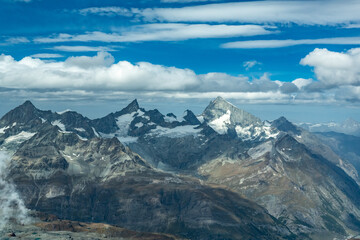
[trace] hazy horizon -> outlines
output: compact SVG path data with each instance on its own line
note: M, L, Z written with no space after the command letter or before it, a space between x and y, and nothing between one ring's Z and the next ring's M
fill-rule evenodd
M250 104L238 103L232 99L225 99L237 107L246 111L258 117L263 120L267 120L271 121L283 116L295 123L313 123L342 122L350 118L360 122L360 112L352 108L345 108L341 106L330 106L312 105L314 106L298 105ZM90 119L101 118L112 112L119 111L128 105L136 97L129 99L122 99L110 101L76 102L60 102L36 101L30 99L15 101L2 106L0 110L0 118L14 108L22 104L27 100L30 100L39 110L50 110L54 112L61 112L65 110L70 110L75 111ZM192 111L197 115L201 114L212 99L205 99L189 101L174 101L169 102L159 99L152 99L152 102L145 99L137 98L139 105L147 110L158 109L162 114L173 113L179 117L188 109Z

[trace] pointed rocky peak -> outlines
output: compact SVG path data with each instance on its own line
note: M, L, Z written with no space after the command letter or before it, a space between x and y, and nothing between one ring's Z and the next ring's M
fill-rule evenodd
M211 101L202 114L206 122L220 121L228 125L239 125L243 127L251 125L262 125L262 121L258 118L251 114L243 110L238 108L221 97L217 97L215 100Z
M34 111L37 111L38 110L33 104L31 101L28 100L26 101L22 104L17 107L13 110L11 111L20 111L28 113L30 113Z
M130 113L135 112L140 109L139 104L138 105L137 99L134 99L128 106L124 108L120 111L115 113L116 118L117 117L125 114L129 114Z
M137 99L135 99L125 108L128 109L131 111L137 111L139 109L139 105Z
M192 111L188 110L187 109L184 113L183 118L184 120L185 118L186 122L190 123L192 125L200 125L201 123Z
M20 107L29 108L36 108L30 100L26 100L21 106L20 104Z
M299 128L289 121L284 117L283 116L273 121L271 125L272 127L276 128L281 131L288 133L292 133L298 135L302 134L301 133L301 131Z
M176 119L177 118L175 114L171 113L167 113L166 116L171 118L175 118Z
M232 104L230 103L220 96L217 97L211 102L216 103L221 103Z
M0 121L1 124L9 124L17 122L18 123L26 123L30 121L38 118L40 110L39 110L28 100L21 105L12 110L3 116Z

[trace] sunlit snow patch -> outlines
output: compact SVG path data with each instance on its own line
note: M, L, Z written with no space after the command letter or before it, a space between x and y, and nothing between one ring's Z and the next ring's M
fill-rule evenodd
M61 115L67 112L71 112L73 110L67 109L66 110L59 112L55 112L60 115Z
M7 129L11 128L8 126L6 127L0 128L0 134L4 134L6 129Z
M195 129L195 127L191 125L188 125L184 126L180 126L173 128L166 128L159 126L158 126L154 129L153 129L147 134L150 135L164 136L167 137L174 138L192 135L195 136L199 135L199 134L201 131L201 129Z
M212 128L218 133L221 134L226 134L228 130L228 124L232 123L231 122L230 119L231 115L231 111L229 110L227 110L226 114L225 114L218 118L210 122L209 125Z
M66 128L64 124L59 120L56 120L50 123L54 126L58 126L61 130L61 131L65 132L66 130Z
M171 123L177 121L177 119L175 117L171 116L165 116L164 119L165 121Z
M81 132L85 132L87 131L83 128L73 128L77 131Z
M5 139L5 142L6 144L11 143L21 143L29 139L35 135L37 133L33 133L23 131L18 134L13 136L11 136Z

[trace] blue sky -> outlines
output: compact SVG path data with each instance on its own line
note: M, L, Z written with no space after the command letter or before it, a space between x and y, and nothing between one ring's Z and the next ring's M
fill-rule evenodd
M291 120L300 122L341 121L349 117L360 120L360 13L360 2L355 0L335 1L285 1L156 0L122 1L56 0L0 0L0 115L27 99L46 109L72 108L90 117L98 117L121 108L134 98L138 98L142 105L149 108L157 107L164 111L172 111L178 114L189 107L199 114L210 100L219 95L264 119L271 119L284 115Z

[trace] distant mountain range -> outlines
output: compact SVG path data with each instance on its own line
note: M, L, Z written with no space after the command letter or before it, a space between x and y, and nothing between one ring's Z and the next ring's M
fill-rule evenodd
M314 124L308 123L303 123L297 124L301 127L309 131L314 132L335 132L342 133L350 135L352 135L360 137L360 122L357 121L353 119L350 118L341 123L332 122L326 123L318 123Z
M39 110L29 100L0 118L0 150L12 155L7 179L14 183L28 208L69 220L106 223L136 231L164 233L187 239L324 239L343 238L360 232L360 195L359 160L343 154L340 145L336 149L332 146L329 136L314 134L290 122L284 116L272 122L264 121L218 97L212 101L198 117L188 109L180 117L170 113L164 115L157 110L144 110L135 99L123 109L98 119L89 119L73 111L59 113ZM351 149L356 149L357 143Z

